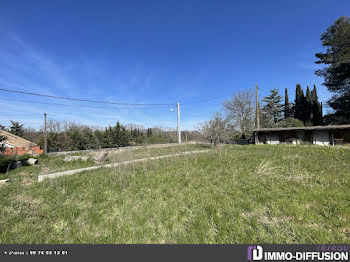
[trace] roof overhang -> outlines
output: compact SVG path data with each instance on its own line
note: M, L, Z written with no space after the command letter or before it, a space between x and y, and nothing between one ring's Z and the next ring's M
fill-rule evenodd
M350 124L348 125L335 125L321 126L317 126L299 127L290 127L272 128L266 128L256 129L252 132L268 132L279 131L283 131L302 130L324 130L343 129L350 129Z

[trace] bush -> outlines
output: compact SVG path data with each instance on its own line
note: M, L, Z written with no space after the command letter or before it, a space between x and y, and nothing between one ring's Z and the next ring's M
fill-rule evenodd
M146 142L146 143L151 144L156 144L169 143L171 142L170 139L163 137L157 137L151 136L153 137L147 137Z
M303 127L305 126L303 122L303 121L300 120L292 117L288 117L290 118L287 118L279 122L277 126L282 127Z
M10 164L13 162L17 161L28 160L31 156L27 154L26 155L16 156L8 156L0 155L0 173L4 173L6 172L9 165Z

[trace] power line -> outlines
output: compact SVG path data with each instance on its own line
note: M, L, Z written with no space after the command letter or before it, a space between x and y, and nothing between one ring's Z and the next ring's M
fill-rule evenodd
M11 101L23 102L27 103L38 104L53 105L64 106L73 107L92 108L105 109L107 108L101 107L89 106L73 105L57 103L51 103L32 101L15 99L1 98L0 96L0 100ZM128 107L113 107L116 109L135 109L139 110L146 109L162 109L166 108L168 109L170 107L140 107L136 108Z
M18 93L28 95L38 96L43 97L47 97L56 99L69 100L74 101L78 101L94 103L112 104L119 105L123 105L138 106L142 105L159 106L172 106L176 104L152 104L132 103L127 103L113 102L103 101L93 100L83 99L73 98L63 97L51 95L41 94L16 90L12 90L0 88L0 91L8 92L13 93Z

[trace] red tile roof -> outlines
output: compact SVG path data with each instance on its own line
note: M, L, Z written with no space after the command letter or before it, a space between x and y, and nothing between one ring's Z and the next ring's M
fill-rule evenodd
M0 136L5 136L7 139L3 142L6 144L8 144L14 147L29 147L36 146L38 145L32 142L15 135L12 134L8 132L1 130L0 131Z

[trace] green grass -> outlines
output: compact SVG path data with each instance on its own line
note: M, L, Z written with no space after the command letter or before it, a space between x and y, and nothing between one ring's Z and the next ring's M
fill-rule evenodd
M14 174L10 184L0 188L0 243L256 243L350 243L350 149L334 147L268 145L252 146L223 146L206 153L151 161L113 169L103 169L37 183L35 167L26 167L19 173Z
M203 144L189 144L185 145L177 145L168 147L168 146L156 148L149 148L145 147L138 149L134 150L120 151L114 151L110 152L105 162L110 163L114 163L132 160L157 156L175 154L187 151L208 149L211 146Z
M184 145L180 145L167 147L154 148L150 147L144 147L136 149L123 151L110 151L108 156L103 163L96 163L91 157L87 160L76 160L69 162L64 162L63 160L66 156L38 156L39 165L29 168L24 168L11 170L9 173L0 173L0 179L2 179L20 176L26 176L29 174L34 177L40 174L46 174L63 171L88 167L104 164L121 162L131 160L149 157L157 156L180 153L181 152L196 150L204 150L209 148L209 146L204 144L188 144ZM95 153L87 153L75 153L74 156L84 156L93 157ZM96 153L100 155L100 152Z

